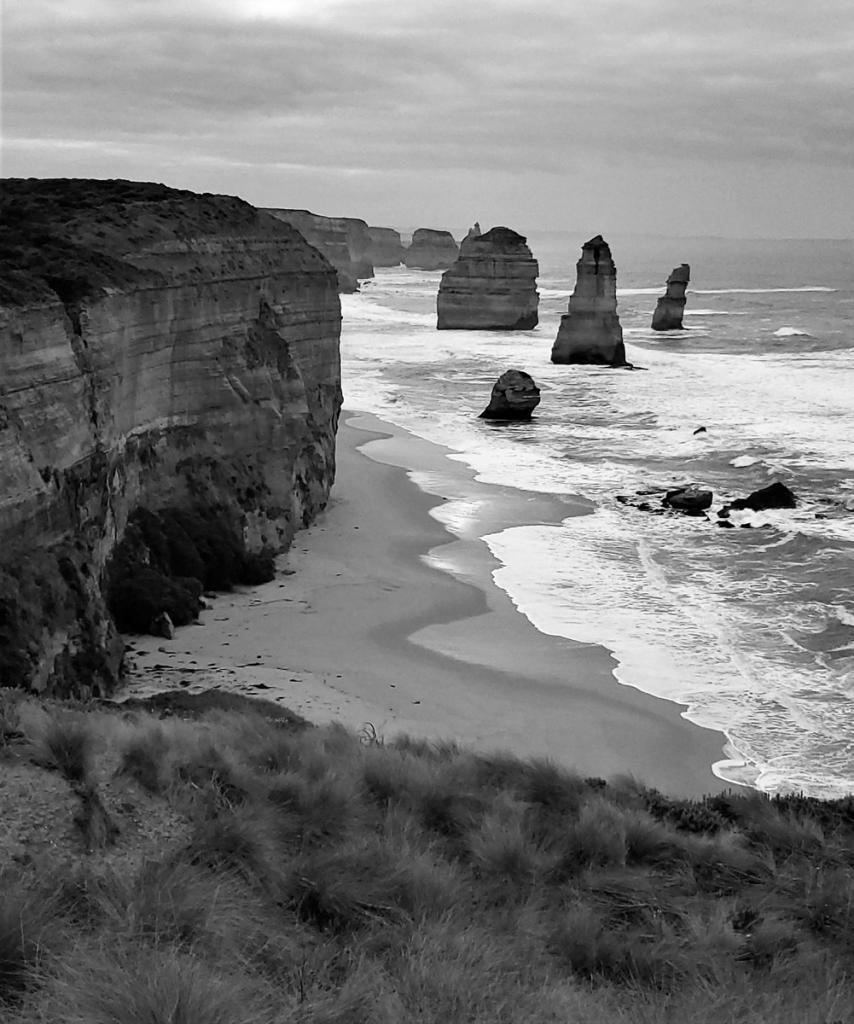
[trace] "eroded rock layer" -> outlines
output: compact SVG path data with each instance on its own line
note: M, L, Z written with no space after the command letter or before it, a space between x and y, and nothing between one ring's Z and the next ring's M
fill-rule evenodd
M391 228L370 226L368 230L371 238L371 257L374 266L399 266L403 261L404 249L399 232Z
M358 290L358 280L372 278L374 271L372 256L372 239L367 223L357 218L329 217L318 215L306 210L271 208L264 211L281 220L294 226L310 244L319 250L335 268L338 273L339 292L349 293Z
M404 262L407 267L424 270L446 270L459 256L459 247L449 231L420 228L414 232L409 246L404 252Z
M334 268L293 228L232 197L193 194L158 185L116 181L8 179L3 183L1 216L5 227L0 266L0 685L24 685L61 694L106 693L115 682L123 648L104 606L101 589L104 566L135 508L189 507L222 509L241 530L249 548L280 547L324 505L334 474L334 440L341 400L339 355L340 311Z
M524 237L507 227L495 227L484 234L474 235L470 232L462 244L459 257L442 276L437 298L437 329L530 330L538 323L537 261L533 257Z
M652 329L659 331L678 330L683 329L683 314L686 303L686 289L690 279L690 268L688 264L682 264L671 272L666 281L666 293L658 299L651 323Z
M570 298L568 312L562 316L557 336L552 349L551 362L556 363L595 364L617 366L627 366L621 326L617 313L616 290L616 269L609 247L600 234L583 244L581 257L577 263L577 278L574 290Z

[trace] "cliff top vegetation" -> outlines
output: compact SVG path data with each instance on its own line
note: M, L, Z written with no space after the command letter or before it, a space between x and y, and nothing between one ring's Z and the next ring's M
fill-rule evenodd
M190 192L155 183L120 180L11 178L0 181L0 304L12 306L41 301L77 302L105 288L162 282L163 276L155 270L134 266L133 256L158 242L227 233L295 238L295 229L235 197Z
M0 1003L6 1024L136 1021L205 1024L429 1024L542 1024L564 1022L735 1024L844 1024L854 1005L854 802L726 794L697 802L673 801L632 781L584 779L551 763L485 755L404 738L386 744L370 726L357 736L340 727L310 728L275 705L214 695L159 701L163 717L143 708L46 703L14 693L0 701L3 837L0 841Z

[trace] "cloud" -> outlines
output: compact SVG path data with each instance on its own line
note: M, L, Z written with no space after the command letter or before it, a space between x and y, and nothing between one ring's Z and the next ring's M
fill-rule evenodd
M744 165L780 160L827 168L854 167L854 19L847 0L719 2L690 6L672 0L514 3L497 0L465 5L447 0L315 0L311 3L280 0L14 0L8 6L4 30L4 134L15 165L22 153L91 145L171 159L179 149L183 160L200 166L239 165L266 171L293 166L352 172L508 174L530 171L560 176L611 160L719 161Z

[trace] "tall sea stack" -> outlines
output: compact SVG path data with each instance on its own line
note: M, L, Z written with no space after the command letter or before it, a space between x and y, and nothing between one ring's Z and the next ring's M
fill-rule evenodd
M407 267L425 270L446 270L459 256L459 248L450 232L443 230L420 228L414 232L410 245L404 252L404 262Z
M594 364L626 367L622 330L616 310L616 270L609 247L600 234L583 244L581 257L577 263L577 278L575 288L570 298L568 312L563 315L551 355L551 362L565 364Z
M686 300L685 292L690 279L690 266L683 263L672 271L666 282L666 294L659 298L652 319L652 329L658 331L679 330L683 328L682 318Z
M528 330L536 326L538 321L538 293L536 289L538 266L523 236L506 227L498 226L483 234L470 233L463 241L458 259L442 276L437 298L438 329Z

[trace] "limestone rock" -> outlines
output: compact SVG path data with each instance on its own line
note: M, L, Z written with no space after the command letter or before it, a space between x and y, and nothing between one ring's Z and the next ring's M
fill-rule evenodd
M753 492L745 498L737 499L725 506L717 513L720 518L727 518L731 510L742 510L761 511L780 508L795 508L797 504L797 496L781 482L777 481L765 487Z
M489 405L478 418L510 420L528 420L540 401L540 391L531 376L523 371L512 369L502 374L493 387Z
M201 506L224 509L241 526L248 550L280 549L324 506L334 474L335 434L341 401L339 340L340 308L334 268L295 228L233 197L196 194L149 183L71 179L6 179L0 192L0 212L8 261L0 266L0 604L5 610L0 639L0 685L22 685L61 696L104 694L116 684L123 648L100 592L103 569L135 509Z
M459 248L449 231L420 228L414 232L410 245L404 252L404 262L407 267L425 270L446 270L459 256Z
M652 329L658 331L679 330L683 328L682 318L686 302L685 292L690 278L690 266L684 263L672 271L666 282L666 294L659 298L652 319Z
M662 501L662 505L690 515L702 515L711 506L713 499L713 491L702 489L693 484L667 491Z
M156 636L168 639L174 638L175 632L175 628L171 618L168 612L164 611L159 614L152 622L149 628L149 632L152 636Z
M368 229L371 241L370 256L374 266L398 266L403 262L404 250L399 232L391 228L370 226Z
M373 242L370 229L364 219L321 216L306 210L295 210L269 207L265 212L295 227L310 245L318 249L335 268L338 273L339 291L345 293L357 291L359 280L373 277L374 267L372 260Z
M437 298L438 329L528 330L536 326L538 321L538 294L536 287L538 264L531 254L524 237L507 227L495 227L481 236L470 233L463 241L458 259L442 276Z
M627 366L621 327L617 313L616 290L616 270L609 247L600 234L583 244L581 257L577 263L577 278L574 290L570 298L568 312L563 315L551 355L552 363L609 365L616 367Z

